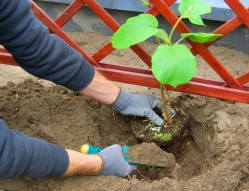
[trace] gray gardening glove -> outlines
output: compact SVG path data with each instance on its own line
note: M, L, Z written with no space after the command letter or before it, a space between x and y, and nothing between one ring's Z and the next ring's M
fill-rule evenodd
M103 168L98 175L115 175L121 177L123 177L131 173L131 172L137 167L133 165L129 165L124 159L123 153L122 152L122 148L120 145L116 144L115 144L104 149L98 153L99 157L100 155L103 161Z
M152 95L148 94L141 95L139 94L132 94L123 90L122 89L119 97L115 103L114 102L113 108L121 113L121 114L126 115L131 115L150 118L149 119L159 126L162 126L164 123L163 119L157 115L153 109L158 108L156 109L161 109L162 105L161 104L161 100ZM175 115L175 111L173 109L171 112L171 116ZM166 111L170 108L167 106Z

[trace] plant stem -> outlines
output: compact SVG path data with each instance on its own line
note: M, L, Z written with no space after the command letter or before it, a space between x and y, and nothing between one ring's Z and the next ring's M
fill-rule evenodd
M186 38L182 38L178 40L175 44L175 45L180 43L181 41L185 39Z
M173 120L170 116L171 111L172 109L170 105L170 98L169 94L164 85L160 83L161 98L162 104L162 114L163 118L167 121L168 124L172 124L173 122ZM165 100L164 91L165 89L169 98L169 112L166 112L166 105Z
M160 31L158 32L160 33L163 38L164 36L164 39L163 39L165 43L165 44L169 45L169 43L170 43L168 38ZM159 44L157 40L157 42L158 46L160 43L160 39L157 37L155 38L159 40Z
M170 33L169 38L169 46L173 45L172 44L172 43L171 40L172 42L172 37L175 30L177 26L184 17L184 15L181 15L180 17L174 25Z
M170 104L170 96L167 91L163 84L160 83L161 98L162 104L162 115L165 120L169 123L171 124L170 121L170 115L167 114L166 110L166 106L164 92L165 89L169 98L169 106ZM156 41L159 46L161 44L160 39L161 38L156 37ZM148 2L148 8L152 8L150 7L152 6L150 0ZM168 40L166 40L164 41L167 43L170 43L166 41ZM164 36L163 33L162 36Z
M172 124L173 122L173 120L171 116L172 107L171 106L171 97L168 91L165 87L164 85L163 87L165 91L168 96L168 102L169 110L167 114L169 116L170 122L168 123Z
M171 97L168 91L165 87L164 85L163 87L165 91L168 96L168 104L171 109Z
M160 44L160 39L157 37L156 36L156 41L159 46Z
M173 45L172 44L171 40L172 42L172 37L175 30L177 26L183 18L186 18L186 16L189 12L190 11L192 10L192 6L187 9L189 10L185 10L187 11L182 15L181 15L174 25L170 33L169 38L169 46Z
M171 106L171 98L169 93L163 84L160 83L161 96L162 100L162 115L166 121L170 124L174 123L173 122L173 119L171 117L171 113L172 109ZM166 44L168 43L169 46L172 46L172 37L175 30L178 25L183 18L185 18L185 17L192 8L193 7L189 7L189 9L182 15L179 18L174 25L171 31L169 36L168 41ZM168 96L168 102L169 110L170 111L166 112L166 105L165 101L164 90L165 90ZM160 41L159 38L156 37L156 38L158 45L160 45ZM182 38L175 43L176 44L177 44L185 38Z
M166 115L166 107L163 106L166 106L164 92L164 88L163 87L164 85L160 83L160 89L161 95L162 107L161 111L162 109L162 114L165 120L168 120L165 118L168 118L164 115Z
M150 5L150 0L148 3L146 0L142 0L142 2L144 5L149 7Z
M161 112L162 110L162 115L165 121L167 121L167 123L172 124L173 122L172 118L170 117L171 109L172 111L171 104L171 98L168 92L165 87L162 83L160 83L161 99L162 103L162 107ZM165 102L166 98L165 100L164 90L165 90L168 96L168 97L169 112L167 114L166 110L166 104ZM159 46L160 44L160 40L157 36L156 38L156 41Z

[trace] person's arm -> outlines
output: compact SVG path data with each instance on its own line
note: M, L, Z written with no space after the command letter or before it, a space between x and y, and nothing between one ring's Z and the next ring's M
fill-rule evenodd
M125 91L121 89L116 85L112 82L107 79L96 72L94 77L91 83L84 89L79 92L103 103L111 105L114 109L118 111L124 115L131 115L143 117L147 117L156 124L160 126L164 124L163 119L157 115L153 109L156 108L161 109L161 100L150 94L133 94L129 92ZM166 110L170 109L167 106ZM172 111L172 115L175 113Z
M43 140L30 137L18 131L9 129L5 123L0 118L0 179L5 179L23 177L30 177L37 178L35 177L54 176L59 176L66 172L69 164L69 159L68 155L66 151L63 147L53 144L47 142Z
M76 92L80 91L87 87L94 77L95 72L94 68L85 58L78 52L69 46L66 42L56 35L50 33L47 27L36 18L30 8L30 0L0 0L0 42L13 57L22 68L33 75L40 78L52 81L57 84L62 85Z
M130 174L136 167L133 165L129 165L125 160L122 152L122 148L119 144L115 144L113 145L108 147L104 149L97 154L92 154L89 155L80 153L75 151L67 150L69 157L69 162L70 160L69 166L67 170L62 176L68 176L77 174L92 175L114 175L120 177L125 177L125 176Z
M97 155L89 155L70 150L43 140L30 137L18 131L9 129L2 119L0 119L0 179L6 179L24 177L30 177L34 178L45 177L68 176L81 174L86 175L114 175L122 177L132 172L135 168L135 166L129 165L124 159L121 146L115 145L106 148Z
M84 59L82 55L72 48L60 38L54 34L50 34L46 26L36 19L33 13L30 9L30 2L27 0L2 0L0 3L0 43L9 51L20 66L30 73L40 78L49 80L90 97L106 104L112 105L114 109L126 115L131 115L147 117L158 125L163 125L163 119L156 114L152 109L156 107L160 109L161 105L160 100L151 95L142 95L132 94L123 90L121 91L119 87L96 72L93 66L85 59Z
M61 175L65 177L79 174L88 175L94 175L98 173L101 170L103 162L102 161L101 157L100 157L97 155L93 155L83 154L79 152L67 149L65 150L67 151L69 158L69 163L67 171L63 174Z
M92 98L105 104L112 105L116 102L117 98L118 98L121 91L120 87L119 87L111 81L110 81L107 79L102 75L97 72L96 71L93 79L91 82L87 87L80 91L80 93L84 95Z

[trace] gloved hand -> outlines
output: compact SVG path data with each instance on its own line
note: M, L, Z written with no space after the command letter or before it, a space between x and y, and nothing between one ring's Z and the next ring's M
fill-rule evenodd
M114 102L113 108L118 111L122 114L127 115L133 115L142 117L146 117L159 126L162 126L164 123L163 119L157 115L153 109L155 108L160 109L162 108L161 101L161 100L152 95L148 94L141 95L139 94L132 94L123 90L122 89L120 95L115 103ZM173 109L171 112L171 116L176 114L174 110ZM166 112L169 108L167 105Z
M116 144L113 145L108 147L99 152L98 155L101 156L101 157L103 161L103 169L97 174L100 175L115 175L121 177L123 177L131 173L131 172L137 167L133 165L129 165L124 159L123 153L122 152L122 148L120 145Z

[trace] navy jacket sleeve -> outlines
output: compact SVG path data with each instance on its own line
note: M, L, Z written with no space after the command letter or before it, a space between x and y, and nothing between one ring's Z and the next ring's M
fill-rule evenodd
M40 78L49 80L54 82L57 84L62 85L75 91L79 91L85 88L92 80L95 72L93 67L84 59L82 55L72 48L60 38L54 34L50 34L46 26L43 25L34 15L30 8L30 0L0 0L0 43L8 50L19 65L28 72Z
M69 161L68 155L66 151L63 147L49 143L43 140L38 139L27 136L19 131L8 129L7 125L0 119L0 179L5 179L23 177L31 177L35 178L40 177L59 176L65 173L68 167Z

